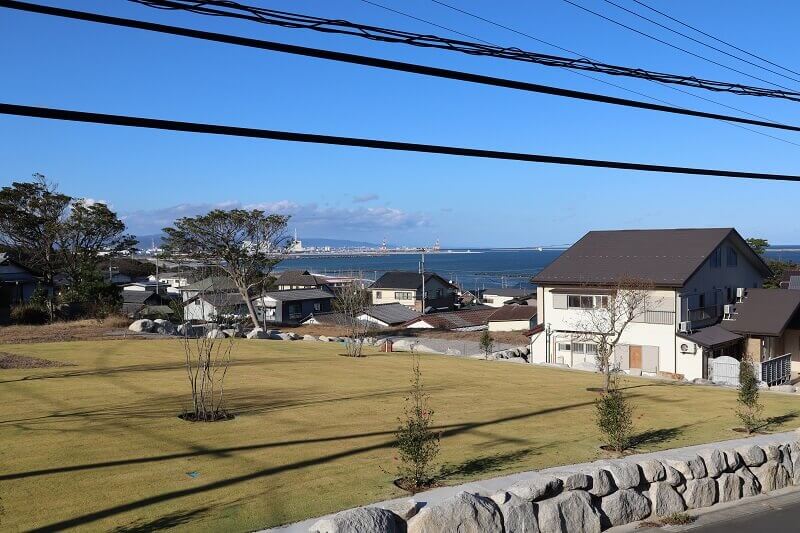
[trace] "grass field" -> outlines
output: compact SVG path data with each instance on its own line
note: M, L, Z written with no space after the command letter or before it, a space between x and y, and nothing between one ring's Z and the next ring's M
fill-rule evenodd
M402 494L391 484L393 463L392 437L411 370L407 354L373 354L360 360L341 357L338 345L276 341L238 341L234 349L235 362L228 379L229 407L238 415L233 421L197 425L176 418L188 401L181 347L176 340L150 341L137 340L3 345L1 351L66 362L75 366L0 371L0 529L7 531L41 528L134 531L174 528L205 530L245 531L288 522ZM585 389L600 382L598 375L530 366L437 356L422 356L422 368L437 422L444 431L441 456L446 483L599 458L603 455L593 423L593 394ZM733 438L735 392L709 387L684 386L632 378L625 382L636 408L641 450L649 450ZM795 428L798 401L792 396L765 393L766 415L782 419L772 429Z

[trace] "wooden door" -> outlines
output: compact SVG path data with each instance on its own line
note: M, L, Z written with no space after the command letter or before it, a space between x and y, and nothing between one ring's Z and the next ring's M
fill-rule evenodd
M629 348L629 353L630 361L629 365L631 369L642 369L642 346L635 346L631 345Z

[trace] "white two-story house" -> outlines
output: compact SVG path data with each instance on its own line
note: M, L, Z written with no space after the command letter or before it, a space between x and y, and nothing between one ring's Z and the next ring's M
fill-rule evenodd
M605 303L604 299L622 279L634 279L646 282L650 292L647 309L640 310L636 319L625 328L614 354L615 364L631 373L656 374L660 372L678 374L688 379L706 377L708 350L687 350L686 336L709 327L718 328L727 304L735 303L738 289L757 288L771 271L734 228L703 229L627 230L589 232L536 276L538 309L536 326L531 337L532 361L564 364L586 368L596 363L597 346L585 339L592 337L578 326L587 323L580 314Z

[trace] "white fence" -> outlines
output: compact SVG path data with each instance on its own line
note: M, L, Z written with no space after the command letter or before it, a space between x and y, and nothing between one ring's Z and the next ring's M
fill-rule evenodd
M791 354L785 354L754 365L756 378L770 386L789 382L791 374ZM722 356L710 360L709 367L709 379L715 383L735 386L739 386L739 360L728 356Z

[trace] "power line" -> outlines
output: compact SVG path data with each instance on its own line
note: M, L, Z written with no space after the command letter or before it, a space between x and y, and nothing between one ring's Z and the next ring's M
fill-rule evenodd
M650 103L594 93L573 90L428 66L334 51L287 44L211 32L67 9L10 0L0 0L1 7L73 19L131 28L216 42L353 64L486 85L635 108L746 124L790 131L800 131L800 126L777 123L773 121L760 120Z
M221 125L88 112L51 108L0 103L0 114L57 120L131 127L254 138L388 150L515 161L651 172L784 181L800 182L800 175L794 175L675 166L567 157L449 146L326 135Z
M539 64L546 66L598 72L603 74L661 81L665 83L689 86L719 92L728 92L740 95L771 97L800 101L800 91L780 90L698 78L693 76L655 72L642 69L602 63L585 58L570 58L527 51L514 47L500 47L480 39L478 43L367 25L336 19L329 19L250 6L229 0L129 0L140 4L161 9L180 10L206 15L236 18L293 29L308 29L319 32L343 34L384 42L401 43L420 47L444 49L472 55L495 57ZM361 0L366 3L434 26L467 37L471 37L462 32L437 24L370 0Z
M748 73L693 52L664 40L637 29L576 3L571 0L562 0L575 7L635 33L697 58L748 77L761 81L765 83L791 91L792 90L784 86L764 79Z
M800 83L800 79L789 76L745 59L697 39L691 36L671 28L652 19L616 3L612 0L604 0L605 2L639 18L647 21L669 31L692 41L706 47L755 67L762 69L766 71L791 80ZM784 87L780 85L778 87Z
M729 42L708 33L698 28L680 20L645 3L639 0L632 0L640 5L673 21L697 32L716 41L726 45L736 50L776 67L800 76L800 72L788 68L779 64L773 62L763 57L743 49Z

